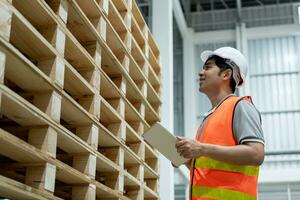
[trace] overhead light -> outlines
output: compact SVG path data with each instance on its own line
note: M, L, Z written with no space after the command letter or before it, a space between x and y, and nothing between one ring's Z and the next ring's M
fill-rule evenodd
M300 25L300 6L298 6L298 13L299 23Z

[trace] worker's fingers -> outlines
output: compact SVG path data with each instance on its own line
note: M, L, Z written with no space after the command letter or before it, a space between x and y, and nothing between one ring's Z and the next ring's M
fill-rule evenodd
M191 152L188 150L184 150L179 153L180 155L181 156L188 159L189 157L190 159Z
M177 148L177 152L180 154L187 151L190 151L190 145L189 144L185 144Z
M177 141L175 144L175 147L178 148L185 144L186 144L186 140L179 140L181 141Z
M191 158L191 153L189 152L185 152L181 154L183 155L182 156L187 159L191 159L192 157Z
M185 137L177 136L176 137L177 140L181 140L185 139Z

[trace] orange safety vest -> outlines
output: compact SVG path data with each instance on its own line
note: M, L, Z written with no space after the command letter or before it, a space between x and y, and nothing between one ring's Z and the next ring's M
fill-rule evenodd
M257 200L257 183L259 171L259 166L251 166L237 165L220 161L207 157L199 157L192 160L192 169L190 170L191 182L191 187L190 200ZM233 146L237 145L234 136L232 127L234 110L236 105L240 100L245 99L252 103L251 97L240 97L231 96L226 99L211 115L207 120L207 121L200 138L200 142L224 146ZM199 135L200 128L198 128L197 135Z

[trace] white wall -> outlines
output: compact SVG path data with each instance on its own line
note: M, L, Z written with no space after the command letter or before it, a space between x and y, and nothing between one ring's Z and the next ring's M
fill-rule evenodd
M153 0L153 9L152 17L153 35L158 44L160 51L161 62L162 68L162 98L161 123L171 132L173 132L173 94L173 28L172 5L172 0ZM174 179L173 168L168 160L162 156L160 156L160 199L165 200L170 200L174 199Z

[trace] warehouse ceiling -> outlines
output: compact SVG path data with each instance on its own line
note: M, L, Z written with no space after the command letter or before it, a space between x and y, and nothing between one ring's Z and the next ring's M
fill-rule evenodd
M271 25L290 24L300 23L299 10L300 4L300 0L179 0L188 26L192 28L197 32L201 31L205 31L227 29L234 29L237 22L245 22L247 27L267 26ZM136 1L146 21L151 30L152 24L152 0L136 0Z
M184 11L187 9L185 8L190 8L190 12L204 11L208 11L222 9L229 9L236 8L237 6L237 0L180 0ZM263 6L268 5L272 5L288 3L295 3L300 2L300 0L241 0L242 7Z
M236 24L241 22L245 23L247 28L248 27L267 26L274 25L299 23L299 14L300 0L180 0L183 12L188 26L192 28L197 32L202 31L208 31L228 29L234 29Z

